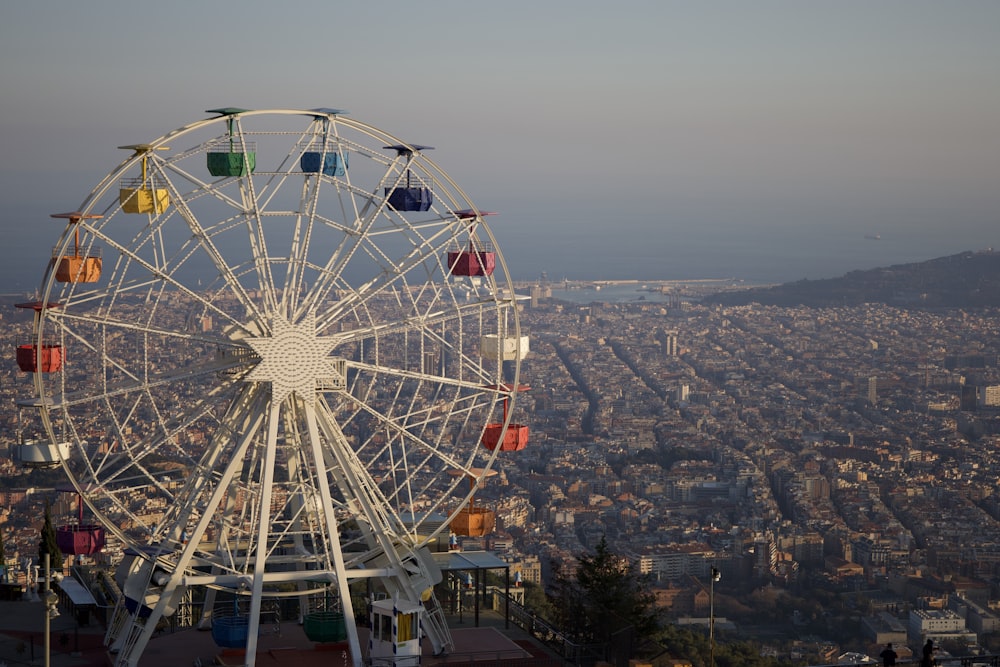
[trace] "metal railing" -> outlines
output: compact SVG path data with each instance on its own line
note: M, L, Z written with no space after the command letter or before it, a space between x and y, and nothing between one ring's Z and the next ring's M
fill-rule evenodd
M555 626L540 618L529 609L496 589L493 596L493 610L502 613L506 605L509 610L509 620L529 634L536 640L562 657L564 663L585 666L607 659L609 646L605 643L579 643L572 640Z
M1000 654L982 654L980 655L952 656L938 656L932 662L932 667L1000 667ZM843 661L835 663L829 663L812 665L808 667L881 667L882 662L874 657L866 661ZM896 667L921 667L922 661L918 656L910 659L897 659L895 663Z

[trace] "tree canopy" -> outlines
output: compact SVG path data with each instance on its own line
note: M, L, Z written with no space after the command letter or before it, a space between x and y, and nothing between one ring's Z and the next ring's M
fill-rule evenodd
M57 544L56 533L51 520L51 510L49 502L46 501L44 513L44 520L40 535L38 557L38 564L43 567L45 554L48 554L50 558L50 568L54 571L58 571L62 569L63 561L63 556Z
M610 641L616 634L629 632L638 640L653 636L659 625L648 580L633 569L626 560L611 552L603 536L593 554L580 556L574 569L557 564L553 597L557 623L576 641L584 643L601 643Z

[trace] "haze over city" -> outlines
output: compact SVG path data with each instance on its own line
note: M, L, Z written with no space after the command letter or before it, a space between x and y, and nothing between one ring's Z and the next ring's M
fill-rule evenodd
M994 251L998 214L1000 7L992 3L860 2L389 3L38 3L6 7L0 26L0 165L1 313L9 360L0 373L0 665L36 663L36 644L53 666L298 665L524 664L533 667L799 667L925 658L920 667L1000 664L1000 253Z
M1000 170L1000 93L994 69L1000 58L1000 5L979 2L529 3L202 3L184 1L164 4L18 2L5 7L0 34L0 141L5 259L0 268L0 290L34 290L60 228L48 214L76 209L94 186L126 156L117 146L152 140L221 106L252 108L337 107L409 141L435 146L432 157L483 209L501 213L490 219L514 278L644 279L735 277L762 283L831 277L852 270L916 261L995 245L1000 197L994 181Z

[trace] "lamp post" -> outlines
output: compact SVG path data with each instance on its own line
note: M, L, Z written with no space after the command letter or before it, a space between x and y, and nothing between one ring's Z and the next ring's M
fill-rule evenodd
M34 577L33 582L31 586L31 592L30 596L32 601L37 601L40 599L39 594L39 575L40 565L33 565L32 568L34 573Z
M59 613L57 607L58 597L50 587L51 578L50 563L50 555L46 552L44 559L45 583L43 596L44 606L44 644L43 648L44 662L44 667L50 667L51 650L50 649L51 619L58 617Z
M719 570L713 566L711 569L710 590L710 605L709 628L710 650L710 667L715 667L715 651L714 628L715 623L714 610L714 589L715 583L721 579L721 574Z

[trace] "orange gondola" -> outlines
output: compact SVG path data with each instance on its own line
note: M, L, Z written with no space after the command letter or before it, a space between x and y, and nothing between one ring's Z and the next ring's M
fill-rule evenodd
M451 521L450 527L453 534L470 537L483 537L495 531L496 516L494 511L484 506L477 506L473 495L467 505L460 510ZM452 470L448 473L453 476L469 475L470 489L474 487L476 479L481 479L485 477L495 476L497 472L493 470L485 472L481 469L475 468L467 472L460 470Z
M59 256L57 252L53 254L53 261L57 261L56 272L56 278L59 282L82 283L96 282L100 279L102 267L102 258L99 251L92 249L89 254L82 255L80 251L79 231L78 224L81 220L99 219L104 216L97 214L85 214L78 212L51 214L51 218L69 219L69 224L74 225L74 239L73 254Z

